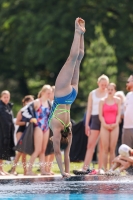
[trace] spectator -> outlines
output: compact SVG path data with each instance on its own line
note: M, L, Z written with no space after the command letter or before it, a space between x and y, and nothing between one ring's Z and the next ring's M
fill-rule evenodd
M106 175L120 175L121 172L125 170L131 171L130 172L130 174L133 174L133 149L132 149L128 146L124 144L122 144L119 148L119 156L118 156L115 158L114 159L112 162L113 164L110 170L106 172Z
M18 125L16 125L16 118L13 119L13 120L15 128L14 133L14 140L15 146L17 144L17 140L16 135L18 129Z
M124 112L124 108L125 98L126 100L125 95L123 91L117 91L115 94L115 96L119 97L121 101L121 113L119 127L119 133L116 149L116 155L120 154L118 152L118 150L122 143L122 136L123 126Z
M99 112L99 103L101 99L107 96L107 87L109 83L109 78L105 75L101 75L98 79L98 88L90 92L89 96L88 97L87 110L85 124L85 132L88 137L88 140L87 149L83 166L81 170L73 171L76 174L85 174L90 173L90 170L88 168L92 160L95 148L96 145L99 138L100 131L100 127ZM101 160L102 154L102 147L100 144L99 157L99 173L102 173L102 169L101 171L102 165L102 158ZM97 172L93 170L93 174Z
M126 97L125 106L124 119L123 132L122 139L122 143L127 145L131 148L133 148L133 75L130 75L130 76L127 81L126 86L128 87L126 87L129 92L127 93Z
M23 107L17 114L16 121L16 125L18 125L19 126L16 132L16 134L17 142L18 142L22 135L26 127L26 123L22 121L22 119ZM17 164L21 156L22 158L22 163L24 171L24 175L26 175L26 154L20 152L19 151L15 157L12 169L10 171L11 174L17 175L17 173L15 171ZM28 95L24 97L22 101L23 106L25 106L34 100L34 97L32 95Z
M28 110L25 110L22 114L24 118L25 116L25 120L32 122L35 124L34 133L34 151L30 158L29 163L27 170L26 175L35 175L32 171L32 167L35 160L39 155L41 175L49 175L49 173L45 172L44 168L45 160L45 156L44 156L47 145L48 140L49 136L49 132L48 119L50 112L50 108L48 102L48 98L49 100L52 90L52 89L50 85L44 85L38 94L38 99L34 100L33 103L35 111L35 116L32 116L28 114Z
M8 173L3 170L3 160L7 160L10 161L12 156L13 158L15 155L15 151L13 150L14 144L14 125L13 118L14 120L12 109L13 104L9 102L10 100L10 92L6 90L5 90L1 92L0 109L0 175L8 175Z
M110 83L108 87L108 96L100 101L99 108L99 116L101 123L100 136L103 148L103 166L105 171L107 170L108 158L109 155L109 166L111 167L112 160L115 158L115 150L118 138L119 131L120 113L121 115L120 105L121 103L119 98L115 96L114 95L116 91L116 86L114 83Z
M54 172L51 170L54 159L54 154L53 143L50 138L54 135L53 134L52 130L50 130L49 138L45 154L45 171L50 174L53 175L54 175ZM53 104L54 96L55 86L52 86L52 92L50 98L51 105Z

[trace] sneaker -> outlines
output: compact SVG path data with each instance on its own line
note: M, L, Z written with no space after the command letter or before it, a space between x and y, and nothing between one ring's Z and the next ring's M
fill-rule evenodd
M97 173L99 175L105 175L105 171L103 169L99 169Z
M96 175L98 173L97 170L94 169L90 171L92 172L89 173L89 175Z
M113 173L114 176L119 176L120 174L120 170L118 169L116 169Z
M92 170L88 168L86 171L89 173L93 171Z
M115 170L110 169L110 170L105 173L106 175L113 176L119 176L120 174L120 170L119 169Z
M106 171L105 174L105 175L112 176L114 172L111 168L110 170Z
M73 173L76 175L85 175L89 173L90 172L80 169L82 170L73 170Z

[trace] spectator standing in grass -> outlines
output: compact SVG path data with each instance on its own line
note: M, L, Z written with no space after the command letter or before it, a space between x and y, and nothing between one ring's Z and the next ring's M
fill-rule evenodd
M121 101L121 113L119 127L119 133L116 149L116 155L119 155L118 150L122 143L122 136L123 128L124 114L124 106L126 98L124 92L122 91L117 91L115 94L115 96L119 97Z
M114 97L116 90L116 86L114 83L110 83L108 86L108 96L101 100L99 106L99 117L101 122L100 137L102 143L103 149L103 166L105 171L107 171L108 157L109 155L109 168L111 167L112 161L115 157L115 151L119 133L119 125L121 112L120 105L121 107L121 102L119 98L115 96Z
M22 135L26 127L26 122L23 122L22 119L23 108L24 109L23 107L17 114L16 121L16 125L18 125L19 126L16 133L17 142L18 142ZM15 171L17 164L21 156L22 158L22 163L24 171L24 175L26 175L26 154L20 152L19 151L15 157L12 169L10 171L11 174L17 175L17 173ZM32 95L28 95L24 97L22 101L23 106L25 106L34 100L34 97Z
M104 74L99 77L97 82L98 86L99 87L92 91L91 91L88 97L87 109L86 113L85 128L85 133L88 137L88 141L86 154L85 156L84 163L82 169L78 170L74 170L73 172L78 175L79 174L85 174L92 173L94 174L98 172L95 170L91 171L89 168L89 166L92 160L95 149L95 147L98 141L100 134L100 130L101 124L99 118L99 103L101 99L107 96L107 87L109 83L109 78L105 75ZM101 175L102 171L102 146L100 141L99 144L99 154L98 158L99 166L99 172Z
M45 154L45 170L46 172L52 174L50 175L54 175L54 172L51 170L55 155L54 154L53 143L51 139L51 138L53 135L53 133L51 129L50 131L49 138ZM55 86L52 86L52 92L50 97L50 101L51 105L52 106L54 98L54 96Z
M14 143L14 125L13 118L14 120L12 109L13 104L9 102L10 100L10 92L7 90L5 90L1 92L0 107L0 175L8 175L8 173L3 170L3 160L11 161L11 157L15 157L15 150L14 152L13 148L15 144Z
M48 101L49 100L51 95L52 89L50 85L44 85L38 94L38 98L37 99L33 101L34 111L35 115L33 116L29 114L28 113L28 106L26 111L21 115L26 118L24 119L32 123L33 121L34 125L34 151L29 160L27 170L26 175L35 175L32 171L32 167L34 162L37 157L39 157L40 167L41 175L50 175L50 174L46 172L44 167L45 163L45 153L48 141L49 135L49 131L48 120L50 112L50 107Z
M133 148L133 75L130 75L130 76L127 81L126 86L128 91L129 91L126 96L125 106L124 117L123 133L122 138L122 143L127 145L131 148Z

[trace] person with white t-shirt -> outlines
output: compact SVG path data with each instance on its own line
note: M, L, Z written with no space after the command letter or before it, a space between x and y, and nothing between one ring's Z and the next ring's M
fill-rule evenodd
M126 86L127 86L127 90L131 92L128 92L126 96L125 106L124 119L123 132L122 139L122 143L127 145L132 148L133 148L133 75L130 75L130 76L127 81Z
M109 78L105 75L104 74L99 77L97 82L98 86L99 87L92 91L91 91L88 97L87 108L85 126L85 133L88 137L88 140L87 149L82 169L77 170L73 170L73 173L77 175L86 174L91 174L93 175L97 173L97 171L95 170L91 170L88 168L92 160L94 151L100 135L100 131L101 123L99 117L99 103L101 99L106 97L107 95L107 87L109 83ZM99 168L98 172L99 174L103 174L104 173L102 169L102 146L100 142L99 154L101 154L98 157L98 168Z

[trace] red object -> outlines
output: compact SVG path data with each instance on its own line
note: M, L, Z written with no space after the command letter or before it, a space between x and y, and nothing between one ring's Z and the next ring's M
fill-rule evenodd
M89 175L93 175L97 174L97 171L95 169L93 170L89 173Z

